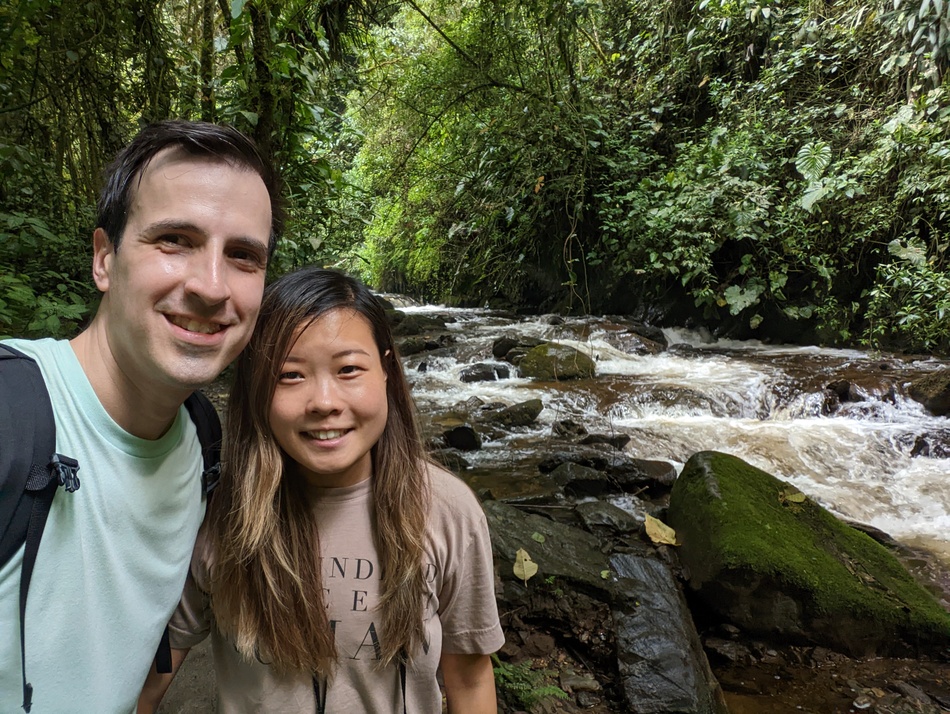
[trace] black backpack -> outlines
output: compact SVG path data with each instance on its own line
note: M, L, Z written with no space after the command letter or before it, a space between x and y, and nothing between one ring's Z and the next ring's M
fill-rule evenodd
M13 348L0 344L0 566L6 564L25 542L19 592L20 644L23 679L24 710L30 713L33 687L25 678L25 617L27 597L34 564L51 504L58 485L70 493L80 488L79 463L74 459L55 452L55 423L48 392L37 364L33 359ZM216 410L203 394L195 391L185 402L201 444L204 470L202 475L203 495L209 494L217 484L220 471L221 426ZM154 661L158 672L171 672L171 657L167 626Z

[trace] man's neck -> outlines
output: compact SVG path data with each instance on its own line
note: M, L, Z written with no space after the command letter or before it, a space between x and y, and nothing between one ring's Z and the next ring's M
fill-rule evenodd
M88 328L69 342L99 401L113 420L128 433L141 438L153 440L161 437L172 425L180 407L189 394L175 389L162 389L160 384L127 374L117 362L104 329L100 322L95 318Z

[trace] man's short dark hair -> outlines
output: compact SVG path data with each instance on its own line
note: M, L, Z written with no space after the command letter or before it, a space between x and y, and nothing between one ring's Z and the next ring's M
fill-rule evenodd
M106 169L104 185L97 204L97 225L105 231L117 251L126 226L133 196L150 161L162 150L173 146L190 156L217 158L254 172L263 180L270 198L272 216L268 256L272 255L283 224L283 214L280 201L279 180L270 161L262 155L251 139L233 127L197 121L167 120L153 123L143 128Z

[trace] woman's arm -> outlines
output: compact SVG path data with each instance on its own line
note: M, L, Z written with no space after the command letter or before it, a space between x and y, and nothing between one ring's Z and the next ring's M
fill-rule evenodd
M136 714L154 714L180 666L190 649L172 649L171 651L171 672L159 674L156 670L155 662L153 662L139 698Z
M497 714L497 703L492 663L489 655L475 654L455 654L443 653L440 662L449 714Z

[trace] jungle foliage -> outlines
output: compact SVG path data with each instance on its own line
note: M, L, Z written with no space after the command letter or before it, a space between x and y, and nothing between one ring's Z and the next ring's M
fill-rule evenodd
M650 305L668 319L703 318L737 334L949 352L950 86L950 4L945 0L668 0L406 0L384 5L365 0L164 0L159 2L18 0L0 8L0 333L67 334L86 317L95 297L86 286L88 239L94 220L90 207L103 163L144 121L169 115L228 121L253 134L282 167L290 219L273 271L315 261L356 270L373 285L429 299L581 311L626 311Z

